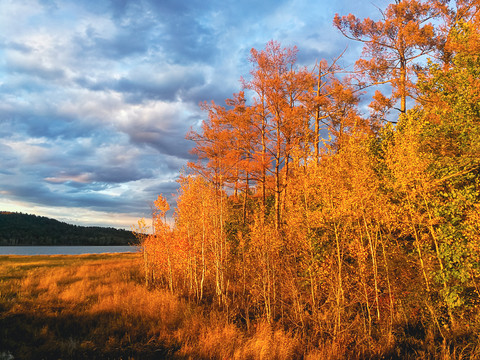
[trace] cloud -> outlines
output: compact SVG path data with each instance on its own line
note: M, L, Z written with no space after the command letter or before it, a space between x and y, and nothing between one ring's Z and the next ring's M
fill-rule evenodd
M68 183L72 182L79 183L87 183L91 181L90 176L90 174L85 174L71 175L63 173L57 176L44 178L45 181L51 183Z
M162 154L186 159L190 158L188 152L190 145L184 138L191 125L189 119L192 113L188 106L180 102L172 103L155 101L151 101L141 106L131 106L124 109L117 120L118 129L128 135L131 143L137 146L147 146L156 150Z
M330 60L342 52L348 42L331 25L335 12L342 14L353 12L363 17L379 12L375 7L343 0L327 3L304 0L259 1L209 0L88 0L84 1L30 0L3 1L0 18L0 208L48 215L73 222L114 224L149 215L151 202L162 192L173 202L179 172L193 156L188 152L194 144L184 138L191 128L196 128L206 116L199 108L198 103L213 100L219 105L241 89L240 76L248 76L250 68L249 55L251 47L262 48L272 38L287 46L299 46L298 65L313 66L315 60L325 57ZM350 44L344 62L351 65L360 47ZM381 0L381 8L387 0Z
M35 58L32 56L24 56L32 54L29 52L12 52L6 58L5 70L11 73L18 73L40 78L41 80L52 81L64 79L65 73L63 70L42 61L42 59Z
M103 57L105 61L112 60L116 62L125 58L143 54L147 52L152 44L148 42L151 29L155 24L144 17L138 17L132 16L127 24L121 23L116 23L110 19L96 16L92 16L86 18L76 31L73 37L75 41L73 49L75 55L92 59Z
M177 65L165 65L161 66L149 65L147 66L143 65L133 69L128 75L119 79L115 86L115 90L125 94L127 101L138 103L147 100L177 101L183 99L190 89L205 85L206 79L202 69L197 67L188 67Z

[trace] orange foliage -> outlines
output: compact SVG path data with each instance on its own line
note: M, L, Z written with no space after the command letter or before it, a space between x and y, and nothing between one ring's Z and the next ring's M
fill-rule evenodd
M168 228L163 217L168 206L159 200L154 211L155 233L145 241L151 271L158 272L155 281L164 282L172 291L222 310L226 320L250 330L257 323L270 335L251 345L261 351L277 337L276 323L296 335L316 352L333 357L410 357L409 349L396 347L412 328L424 333L425 343L413 352L448 357L448 341L455 342L459 324L470 316L468 336L478 334L480 315L474 305L479 302L478 233L478 155L480 132L478 125L478 55L472 50L479 47L477 1L458 1L456 11L444 1L403 0L389 5L378 22L353 16L335 17L334 23L346 36L365 43L363 58L356 62L358 74L368 81L354 84L351 78L338 76L337 60L318 62L312 71L296 66L297 48L285 48L271 40L263 50L251 49L251 80L242 82L245 89L224 102L226 106L203 104L207 117L199 131L188 134L196 144L193 151L200 160L190 166L194 174L181 178L173 229ZM364 117L359 109L361 91L366 85L390 83L393 89L391 97L375 91L371 117ZM229 326L202 338L202 347L209 350L222 336L231 339L236 330ZM397 127L382 122L399 99L401 103ZM225 348L225 357L251 356L249 350L233 350L238 344L232 341ZM424 56L440 53L439 62L421 70L417 64ZM407 112L406 97L419 95L419 105ZM278 349L278 358L289 357L297 346Z
M429 2L414 0L396 0L394 4L390 4L385 11L381 12L383 20L375 21L368 18L361 20L351 14L344 16L335 15L334 24L346 37L364 43L363 54L364 58L358 59L355 66L363 77L374 84L390 83L392 87L392 93L390 101L400 99L400 112L405 113L407 109L406 104L406 98L412 94L414 87L414 72L416 62L424 56L432 53L438 46L438 39L431 21L440 14L434 5L435 1ZM392 104L383 101L383 106ZM373 105L373 109L377 109L378 105Z

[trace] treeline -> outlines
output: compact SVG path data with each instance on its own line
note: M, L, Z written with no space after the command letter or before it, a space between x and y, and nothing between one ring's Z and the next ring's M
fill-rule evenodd
M480 193L480 17L478 1L396 1L381 12L382 20L359 19L352 15L335 17L334 25L348 37L364 43L363 57L357 61L354 75L345 77L337 64L321 60L311 69L296 66L297 48L284 48L273 40L262 50L251 49L251 75L242 82L242 90L223 105L202 104L208 116L201 130L188 135L196 144L194 151L200 160L190 166L191 172L181 176L173 227L164 219L170 205L159 195L153 213L153 235L142 235L147 286L164 286L174 293L224 310L225 319L247 329L261 320L284 328L303 338L307 349L322 349L324 358L391 357L447 358L461 352L463 358L480 356ZM378 84L390 84L391 95L376 91L367 116L358 110L363 90Z
M68 224L50 218L39 216L20 213L0 211L0 246L15 245L130 245L139 243L137 239L132 232L113 228L95 227L87 227Z

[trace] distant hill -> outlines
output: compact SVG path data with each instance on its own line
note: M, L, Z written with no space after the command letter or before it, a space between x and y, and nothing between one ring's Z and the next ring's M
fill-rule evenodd
M0 211L0 245L97 245L130 245L138 243L133 233L129 231L102 227L87 227L68 224L57 220L45 217L20 213Z

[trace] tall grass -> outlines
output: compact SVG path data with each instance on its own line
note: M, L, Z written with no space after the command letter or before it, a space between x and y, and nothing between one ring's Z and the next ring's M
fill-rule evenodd
M296 334L262 320L252 324L248 330L228 319L223 312L209 306L193 304L162 289L147 289L144 285L141 260L139 254L117 254L113 255L67 256L36 256L32 257L0 256L0 359L243 359L339 359L346 358L434 359L480 359L480 342L458 341L456 346L437 347L429 344L428 336L421 340L405 334L397 334L397 343L401 342L403 347L379 349L378 354L365 354L351 347L351 341L344 344L327 342L313 344L308 339L308 334Z
M258 324L256 331L245 333L233 324L225 321L220 314L189 303L163 290L149 290L144 286L140 257L136 254L117 254L113 255L70 256L0 257L0 353L22 359L77 359L91 358L102 359L154 359L289 359L303 357L303 351L300 341L292 335L266 324Z

